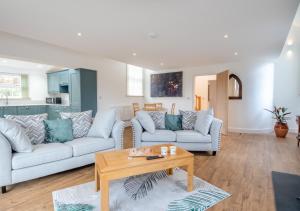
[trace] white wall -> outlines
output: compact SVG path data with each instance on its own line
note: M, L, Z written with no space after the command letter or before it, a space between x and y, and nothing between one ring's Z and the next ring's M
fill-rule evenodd
M296 132L297 125L295 119L295 115L300 115L300 39L299 41L300 33L300 26L293 26L291 30L289 35L290 39L293 39L293 45L291 46L285 45L281 55L275 63L274 98L274 104L278 106L283 106L288 108L292 112L291 117L288 123L291 130L292 131ZM288 56L288 51L291 50L292 54Z
M273 103L273 87L274 65L264 61L259 62L252 62L234 63L199 67L178 69L177 70L153 71L148 70L146 73L145 101L150 102L162 102L164 106L169 108L173 102L176 103L178 109L188 110L193 109L194 77L200 75L213 75L228 69L232 73L234 73L239 76L243 84L243 100L230 100L229 105L229 127L230 131L241 132L250 132L254 133L265 132L270 132L272 127L272 120L269 115L264 109L272 107ZM150 98L150 75L153 73L178 71L183 70L183 97L173 98Z
M0 32L0 56L3 58L7 57L8 58L17 59L51 65L73 68L77 68L81 67L96 70L98 71L98 110L105 110L116 105L128 105L134 102L143 102L143 98L132 98L126 96L126 65L123 63L107 59L92 57L92 56L52 45L34 40L17 36L2 32ZM35 84L36 87L41 87L41 84Z

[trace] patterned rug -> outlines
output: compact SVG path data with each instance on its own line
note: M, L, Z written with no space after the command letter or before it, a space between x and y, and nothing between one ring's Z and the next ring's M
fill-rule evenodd
M114 181L110 183L110 211L154 211L202 211L207 209L230 196L230 194L197 177L194 177L194 192L186 192L187 176L186 172L180 169L175 169L173 175L162 179L153 185L153 189L149 191L145 197L135 200L125 191L124 184L125 179ZM88 183L64 189L53 192L54 211L100 211L100 193L95 191L95 182L90 182Z

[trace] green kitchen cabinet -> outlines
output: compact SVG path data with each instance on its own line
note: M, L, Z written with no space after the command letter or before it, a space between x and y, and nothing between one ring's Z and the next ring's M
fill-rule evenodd
M5 107L0 107L0 117L3 117L3 108Z
M53 120L62 118L60 116L61 111L62 112L71 112L70 108L69 106L53 105L48 105L47 107L48 119Z
M17 115L17 107L15 106L5 106L7 107L3 107L3 115Z
M31 115L36 114L36 111L35 106L18 106L17 109L17 114L20 115Z
M70 82L71 80L70 87L70 93L69 91L70 97L70 103L71 107L76 107L80 108L81 106L81 87L80 76L80 72L76 70L72 70L70 74Z
M31 105L27 106L17 106L17 114L20 115L33 115L45 113L47 112L46 107L47 106L41 105Z
M97 72L93 70L84 69L82 68L78 68L80 69L70 70L70 105L73 112L92 110L93 111L93 115L94 117L97 111Z
M39 115L40 114L47 113L47 106L45 105L41 105L37 107Z
M51 94L55 94L59 93L59 82L60 82L59 78L59 74L56 72L52 73L47 73L47 77L48 89L48 93Z
M59 75L59 85L68 85L69 83L69 71L67 70L59 72L56 73Z

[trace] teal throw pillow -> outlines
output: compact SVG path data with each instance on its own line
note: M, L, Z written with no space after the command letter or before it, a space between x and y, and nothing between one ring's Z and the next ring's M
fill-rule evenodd
M49 143L56 143L54 142L62 143L73 140L72 121L71 119L59 119L55 120L44 120L44 122L46 133L46 142Z
M168 130L176 131L178 130L182 130L182 115L176 115L166 114L165 119L165 128Z

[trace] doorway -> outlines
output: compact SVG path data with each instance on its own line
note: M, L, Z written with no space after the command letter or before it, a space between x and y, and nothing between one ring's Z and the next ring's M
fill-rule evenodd
M195 97L194 102L194 108L196 111L205 110L212 108L215 110L216 94L216 75L207 75L205 76L197 76L196 75L194 85L195 83L194 90Z
M214 111L215 117L223 121L222 133L227 135L228 131L228 93L229 71L227 70L214 75L203 75L195 76L194 83L194 108L196 111L205 110L212 108Z

